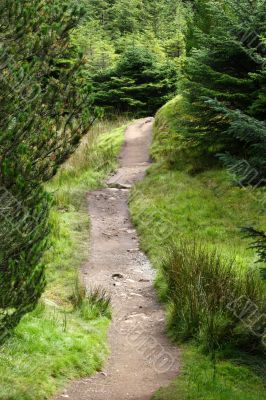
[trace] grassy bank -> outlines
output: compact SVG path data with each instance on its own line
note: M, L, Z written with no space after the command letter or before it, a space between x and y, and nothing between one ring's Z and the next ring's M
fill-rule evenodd
M47 288L37 309L24 317L12 336L1 349L0 360L0 400L46 400L70 379L86 376L100 369L107 354L106 335L110 315L88 301L79 307L74 300L80 295L79 275L78 271L88 254L88 245L89 221L85 200L86 192L102 186L104 179L116 166L116 158L121 148L126 121L121 119L113 122L99 122L84 139L76 153L72 157L62 168L47 188L54 195L55 203L51 216L53 225L52 246L43 258L47 268Z
M222 361L218 362L214 371L212 362L205 356L199 353L197 349L190 346L183 348L183 362L184 366L179 377L167 388L159 390L152 400L245 400L263 400L265 397L265 386L262 379L249 368L243 365L236 365L229 361Z
M184 115L180 96L159 111L156 119L152 152L155 162L144 181L138 184L131 194L131 215L140 235L142 248L147 253L158 272L156 283L159 296L166 304L169 332L174 340L194 342L195 347L185 347L183 360L184 368L180 378L169 389L160 391L155 397L156 400L187 399L263 399L266 393L263 378L256 375L249 366L239 366L231 360L235 357L234 345L245 347L248 352L256 345L264 347L256 343L257 337L236 317L232 317L225 308L227 294L232 294L233 301L240 294L247 295L265 307L265 290L259 276L259 266L255 262L255 253L249 249L250 240L243 238L241 231L242 226L256 226L262 229L266 224L266 216L262 206L263 192L259 190L251 191L233 184L231 175L223 169L206 169L193 160L193 156L186 157L186 149L182 149L182 137L184 126L189 117ZM211 343L216 349L216 375L214 380L214 363L210 356L199 353L199 349L206 349ZM248 355L249 361L256 366L259 362L258 358ZM179 274L182 269L187 273L186 279ZM244 363L244 355L237 357ZM226 355L226 361L222 358Z
M262 213L259 193L254 193L248 197L246 190L232 186L230 176L223 170L212 170L193 176L179 170L170 170L162 164L155 164L150 169L144 182L139 183L133 196L134 200L131 207L134 220L139 227L140 232L145 234L142 239L142 244L144 248L152 257L156 264L163 249L160 245L163 237L155 232L159 229L168 233L163 236L166 244L170 236L174 238L186 237L192 240L197 239L213 247L217 247L228 255L236 255L245 262L254 262L254 252L248 249L250 242L244 238L240 230L241 226L258 225L258 215L260 215L260 225L266 224L266 216ZM156 230L152 223L147 223L153 215L158 215L155 225ZM140 221L143 216L143 222Z

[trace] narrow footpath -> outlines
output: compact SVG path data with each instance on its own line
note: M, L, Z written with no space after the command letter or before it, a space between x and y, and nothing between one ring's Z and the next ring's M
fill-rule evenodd
M147 258L140 250L137 234L130 221L128 206L129 189L136 182L144 178L146 169L150 166L149 155L153 118L145 118L137 121L126 130L125 137L125 142L120 158L120 166L116 174L107 181L108 188L90 193L88 197L89 210L91 221L91 233L90 258L83 271L85 282L88 288L101 286L111 293L112 298L113 318L108 335L110 350L110 355L102 371L92 377L73 382L57 399L67 398L71 400L150 400L152 396L160 387L165 386L179 373L179 350L169 342L166 336L164 311L158 303L153 286L154 272Z

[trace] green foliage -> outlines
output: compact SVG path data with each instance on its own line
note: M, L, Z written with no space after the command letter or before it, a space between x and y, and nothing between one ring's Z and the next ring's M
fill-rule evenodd
M195 143L202 158L206 153L215 156L219 153L223 162L230 168L235 168L242 183L263 185L265 177L266 128L265 123L265 37L266 33L265 28L266 2L260 0L253 2L247 1L225 0L221 2L215 1L207 1L201 2L207 11L207 15L204 21L209 20L208 27L199 25L195 31L196 40L188 58L185 88L188 100L188 112L192 114L193 120L188 126L187 141ZM249 174L243 168L238 171L244 159L249 166L249 170L256 169L257 174L251 181Z
M104 288L99 287L91 289L88 291L84 288L79 288L76 292L80 295L72 298L76 300L74 304L77 309L79 309L83 319L90 321L90 320L94 320L100 317L106 317L111 319L111 307L110 309L111 300L110 296Z
M1 400L39 400L48 399L67 383L67 379L76 379L87 376L100 369L107 354L106 343L106 334L109 322L107 318L100 318L90 321L81 318L81 312L70 313L61 308L39 305L33 313L24 316L11 338L1 347L0 364L1 375L0 380L1 392L0 396Z
M94 88L95 104L104 108L105 112L109 115L114 112L130 112L138 115L153 114L175 93L178 74L185 57L185 34L187 27L184 6L181 0L175 0L171 2L167 0L116 0L112 1L92 0L81 0L85 10L85 16L82 22L72 35L72 43L77 50L83 52L85 56L85 75L88 82L92 81Z
M256 349L263 349L262 340L264 333L264 325L260 326L258 330L254 335L254 325L251 329L251 314L247 308L254 304L258 309L257 315L262 317L265 312L265 301L264 288L256 271L244 271L232 260L223 259L216 250L210 251L203 245L183 243L169 245L167 251L168 255L163 260L161 265L163 278L166 282L167 288L167 296L169 300L169 326L172 336L177 339L185 340L194 338L210 353L227 345L241 347L252 352Z
M40 259L46 247L46 238L48 231L48 208L49 206L48 197L40 187L29 193L9 190L2 186L1 189L1 205L0 222L1 226L0 265L0 341L4 340L11 330L25 313L31 311L36 305L45 285L44 272L44 266Z
M247 249L249 243L247 239L243 240L240 228L247 220L252 225L257 219L260 208L261 194L253 192L252 196L248 196L246 190L231 185L229 176L223 171L209 171L192 177L183 171L170 171L161 164L156 164L150 171L144 182L138 184L132 194L130 206L132 218L140 233L142 248L147 252L158 272L156 284L160 297L168 305L171 334L176 338L188 339L195 338L206 350L229 345L244 347L245 351L255 349L261 342L265 326L264 316L265 310L265 286L255 267L252 251ZM240 322L239 316L249 317L241 312L249 301L263 311L254 314L254 323L261 315L262 331L259 338L247 325ZM261 216L261 225L265 225L265 216ZM176 243L169 247L169 238ZM233 307L226 308L231 303Z
M116 47L121 37L125 37L129 35L136 34L143 36L152 31L159 41L169 39L178 31L182 31L186 24L183 13L184 9L182 1L178 0L174 0L170 2L166 0L81 0L87 14L87 20L93 20L97 25L99 30L108 34Z
M255 250L258 255L258 262L265 263L266 261L266 236L265 232L256 230L251 227L247 227L249 228L243 228L243 230L247 236L253 239L252 243L251 248L255 249ZM266 269L262 268L261 270L263 278L266 279Z
M84 83L81 72L82 60L77 58L71 48L69 34L79 22L83 14L82 8L69 2L58 0L53 2L39 0L1 1L0 12L1 39L0 56L1 69L0 92L0 108L2 116L0 123L0 180L1 202L0 222L1 227L0 268L0 337L4 338L9 331L17 324L23 314L33 309L44 288L44 266L39 262L47 243L46 239L49 229L47 222L50 202L50 196L46 194L42 186L42 182L49 180L56 172L59 165L67 159L77 146L80 139L91 124L93 117L90 112L90 103L88 99L88 88Z
M153 142L151 150L151 154L155 161L160 162L167 163L167 166L172 169L183 168L187 165L188 170L200 170L199 164L203 162L197 156L197 149L192 141L188 143L186 140L187 125L190 124L193 119L187 112L187 107L186 102L183 96L179 95L164 105L156 114L156 116L153 131Z
M163 105L175 91L177 78L174 66L170 64L159 64L153 54L146 50L133 48L124 53L116 67L111 70L93 76L93 83L95 94L95 104L104 108L110 112L130 112L139 115L153 115L159 107Z

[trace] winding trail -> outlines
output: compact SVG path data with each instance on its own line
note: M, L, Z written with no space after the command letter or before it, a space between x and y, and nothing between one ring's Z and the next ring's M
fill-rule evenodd
M168 384L179 372L179 350L170 343L166 337L164 312L157 301L153 286L154 272L146 256L140 251L137 234L130 221L128 206L128 196L131 185L143 178L146 170L149 166L149 150L153 120L152 118L140 119L127 129L125 135L125 143L120 158L120 167L115 175L108 180L108 188L88 194L89 211L91 218L91 247L90 258L83 271L87 287L96 286L103 286L112 296L113 317L108 336L111 353L103 370L92 377L75 382L62 394L56 399L68 398L72 400L149 400L157 389Z

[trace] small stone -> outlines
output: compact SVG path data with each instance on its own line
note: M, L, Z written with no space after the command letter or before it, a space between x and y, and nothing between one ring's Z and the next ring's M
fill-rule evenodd
M112 275L112 278L115 279L122 279L125 277L123 275L119 273L116 273Z

